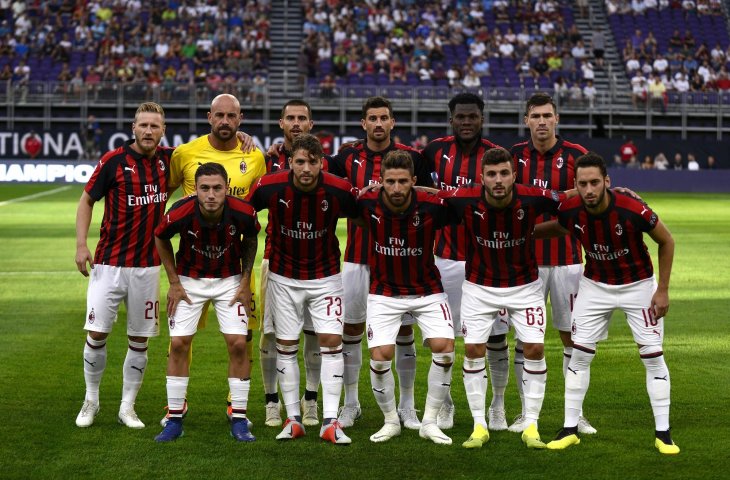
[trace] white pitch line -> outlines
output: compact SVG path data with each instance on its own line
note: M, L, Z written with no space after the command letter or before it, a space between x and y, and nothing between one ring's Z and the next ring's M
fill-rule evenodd
M3 206L11 204L25 201L61 192L67 190L71 188L71 186L63 186L54 189L25 196L16 198L9 200L0 202L0 206Z
M0 277L9 277L32 276L69 276L79 274L79 272L75 270L74 271L68 270L70 271L22 271L4 272L0 272Z

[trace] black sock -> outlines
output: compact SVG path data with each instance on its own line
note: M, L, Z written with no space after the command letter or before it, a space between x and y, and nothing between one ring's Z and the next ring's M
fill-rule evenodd
M670 431L669 429L665 431L655 431L655 436L667 445L672 445L673 443L671 439Z
M278 403L279 401L278 393L273 393L271 394L265 394L265 397L266 403Z
M304 398L307 401L314 400L316 401L318 396L318 392L316 391L310 391L305 389Z

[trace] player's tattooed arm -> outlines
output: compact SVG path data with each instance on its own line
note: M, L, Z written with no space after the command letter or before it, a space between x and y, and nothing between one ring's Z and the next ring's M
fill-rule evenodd
M183 300L192 305L192 303L180 281L180 279L176 272L175 261L172 244L169 239L165 239L155 236L155 244L169 281L170 287L167 294L167 313L168 317L174 316L178 305Z
M251 301L252 293L250 288L250 284L253 266L256 255L258 243L257 236L245 236L243 239L243 249L241 261L242 265L242 276L240 284L236 294L229 304L231 306L238 302L243 305L247 316L251 316Z

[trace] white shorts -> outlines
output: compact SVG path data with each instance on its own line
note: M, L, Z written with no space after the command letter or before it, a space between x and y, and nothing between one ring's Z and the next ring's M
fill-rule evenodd
M341 274L336 274L325 278L312 280L298 280L289 278L270 272L267 279L266 298L266 306L267 316L271 315L272 322L276 338L283 340L298 340L303 329L305 314L310 316L313 326L313 330L318 334L329 334L342 335L345 315L344 295Z
M610 319L614 310L619 309L625 313L635 341L638 345L653 346L661 345L663 341L664 325L663 317L655 320L651 314L651 299L658 286L654 277L625 285L610 285L593 281L583 276L580 282L579 292L573 312L572 330L572 338L574 343L596 343L607 338Z
M269 259L262 259L261 265L260 286L260 310L263 320L262 330L264 334L274 334L274 317L266 314L265 302L267 286L267 281L269 273ZM308 310L303 313L304 320L303 331L314 332L314 328Z
M367 312L368 295L370 282L370 269L368 265L348 262L344 262L342 268L342 279L344 291L344 300L346 307L345 323L350 324L361 324L366 322Z
M220 333L235 335L247 335L248 327L248 317L242 304L238 301L231 306L227 305L235 296L240 285L241 275L237 275L225 278L202 278L198 279L179 275L181 283L192 303L191 305L182 300L178 305L174 316L168 318L168 326L171 337L193 335L197 332L199 320L204 307L209 301L213 304L219 324Z
M567 332L571 331L571 314L578 291L579 284L583 273L583 264L572 264L574 265L554 266L543 266L539 267L539 277L543 283L543 290L544 298L546 302L549 294L551 307L552 319L552 324L557 330Z
M465 280L462 288L463 292L461 310L462 331L465 343L472 344L485 344L489 336L494 334L493 328L498 312L502 309L506 309L512 324L515 328L515 335L525 343L532 343L543 344L547 315L543 296L541 280L533 282L523 286L500 288L481 286Z
M85 330L106 333L110 333L117 316L120 303L124 301L127 308L127 336L152 337L159 335L159 310L160 266L148 267L121 267L97 264L91 269L87 295L87 304Z
M448 301L451 307L455 337L462 336L460 314L461 308L462 288L465 278L465 261L460 261L443 258L435 256L435 264L439 271L443 287L448 297Z
M367 300L367 331L368 347L372 348L385 345L395 345L397 335L402 323L402 316L406 313L410 313L415 319L421 330L424 343L429 338L444 338L453 339L453 321L447 295L443 292L426 296L408 297L391 297L380 295L369 294Z

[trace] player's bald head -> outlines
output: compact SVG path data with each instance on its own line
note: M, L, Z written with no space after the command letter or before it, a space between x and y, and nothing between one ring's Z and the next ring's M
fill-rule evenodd
M227 109L231 107L237 111L240 111L240 103L238 99L234 96L230 94L220 94L212 100L210 108L211 112L215 111L219 109Z

